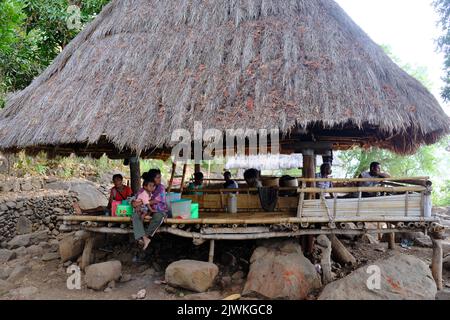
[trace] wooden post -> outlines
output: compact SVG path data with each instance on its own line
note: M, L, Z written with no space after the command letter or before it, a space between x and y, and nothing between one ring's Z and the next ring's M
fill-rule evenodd
M89 237L86 239L80 265L81 270L83 270L92 263L92 251L94 246L95 240L95 235L91 233Z
M139 162L139 158L137 157L133 157L131 159L130 157L130 162L129 166L130 166L131 187L134 194L137 194L141 186L140 167Z
M315 157L314 150L311 150L303 150L302 155L303 153L303 178L315 178ZM309 254L312 254L314 247L314 236L307 236L307 240L305 240L305 246L304 251ZM311 193L306 194L306 199L310 200L311 199L315 199L315 194ZM309 187L315 187L316 184L313 182L308 182L307 185Z
M389 237L388 240L388 247L390 250L394 250L395 248L395 233L389 233L388 236ZM388 223L387 226L389 228L393 228L393 225Z
M187 169L187 165L186 162L183 166L183 170L181 183L180 188L180 192L182 195L184 188L185 178Z
M168 187L167 192L171 192L172 186L173 186L173 182L176 171L176 166L177 168L176 162L173 162L172 167L171 176L170 178Z
M331 266L331 242L328 238L328 237L324 235L320 235L317 239L317 242L319 246L320 246L322 250L321 257L322 275L322 279L323 285L325 285L333 281Z
M214 259L215 240L210 240L209 258L208 261L209 263L213 263Z
M433 247L432 266L431 266L433 278L435 279L436 284L439 291L443 290L443 279L442 275L443 261L443 257L442 240L440 239L435 239L433 236L432 239Z

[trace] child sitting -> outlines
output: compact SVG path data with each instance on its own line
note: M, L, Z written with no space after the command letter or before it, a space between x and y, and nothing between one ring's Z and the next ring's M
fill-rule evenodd
M146 250L150 243L151 239L162 224L166 216L166 212L161 211L159 194L155 194L156 184L154 180L145 180L143 184L143 188L133 203L135 211L133 215L133 228L135 240L138 240L143 247L143 250ZM146 231L144 225L145 217L151 215L150 223Z
M156 212L156 211L151 204L152 196L153 191L154 193L155 187L156 187L154 182L147 180L143 182L143 189L136 199L139 205L137 208L136 208L141 219L143 221L148 214L152 212Z

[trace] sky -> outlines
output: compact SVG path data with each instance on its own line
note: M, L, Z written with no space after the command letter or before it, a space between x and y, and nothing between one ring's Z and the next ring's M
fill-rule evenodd
M388 45L392 48L393 54L403 62L413 65L426 67L433 86L432 92L450 116L450 104L444 103L440 97L440 89L443 85L442 79L443 74L444 56L436 50L436 39L441 35L441 31L437 24L439 16L435 11L431 0L336 0L339 4L368 35L378 44Z

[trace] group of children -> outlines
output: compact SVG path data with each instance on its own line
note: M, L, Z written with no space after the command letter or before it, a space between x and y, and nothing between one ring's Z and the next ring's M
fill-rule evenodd
M138 241L144 250L148 247L152 238L165 219L170 214L166 200L166 191L161 182L161 172L157 169L153 169L141 176L144 181L142 187L134 198L131 188L123 184L123 177L120 175L114 175L113 178L114 187L111 189L108 209L111 209L113 201L117 201L130 200L134 210L132 218L134 235L136 240ZM151 220L149 226L145 230L144 223L145 218L151 216Z

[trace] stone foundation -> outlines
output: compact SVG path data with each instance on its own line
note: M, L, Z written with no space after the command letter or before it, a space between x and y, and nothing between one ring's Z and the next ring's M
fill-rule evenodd
M7 242L17 235L30 233L40 230L46 230L54 236L59 234L58 228L60 224L57 220L57 216L68 214L73 214L73 203L76 199L76 195L62 190L38 190L40 191L18 192L0 192L0 243Z

